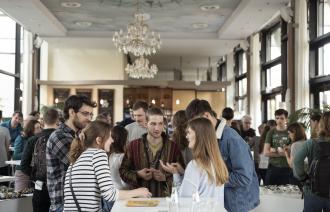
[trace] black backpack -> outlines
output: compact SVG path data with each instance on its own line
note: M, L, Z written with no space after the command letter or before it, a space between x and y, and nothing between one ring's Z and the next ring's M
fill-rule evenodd
M32 170L31 171L31 178L34 180L40 180L45 182L47 177L46 155L46 149L47 141L50 135L51 134L41 134L37 139L35 143L31 163Z
M322 197L329 198L330 198L330 142L328 141L314 141L315 143L314 154L315 158L313 159L309 168L308 174L312 192L317 195Z

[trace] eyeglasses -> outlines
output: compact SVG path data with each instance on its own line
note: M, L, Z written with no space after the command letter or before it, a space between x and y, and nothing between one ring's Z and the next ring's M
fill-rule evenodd
M77 111L80 113L85 117L88 117L93 118L93 115L95 114L91 113L87 112L89 111Z

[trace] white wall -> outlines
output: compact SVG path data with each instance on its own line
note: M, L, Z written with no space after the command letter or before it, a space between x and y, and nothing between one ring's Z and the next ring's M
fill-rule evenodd
M125 62L124 55L118 52L112 45L111 39L81 38L53 38L51 39L47 39L48 45L42 52L42 56L47 58L42 59L42 64L48 63L48 67L42 66L42 80L57 81L69 81L100 80L124 80L124 70ZM93 90L92 97L93 100L98 102L97 95L97 88L114 89L115 91L114 106L114 121L121 121L123 117L123 86L117 85L92 85L88 86L83 84L80 86L41 86L41 94L40 105L53 105L53 87L63 87L71 89L71 94L74 94L76 88L89 88ZM93 112L97 113L97 110Z
M261 110L261 92L260 79L261 75L260 66L260 59L259 52L261 48L261 44L259 40L259 33L255 33L257 34L251 36L250 47L250 72L248 82L250 86L250 93L249 104L250 114L252 118L252 126L255 130L260 125L262 121L261 118L262 111Z

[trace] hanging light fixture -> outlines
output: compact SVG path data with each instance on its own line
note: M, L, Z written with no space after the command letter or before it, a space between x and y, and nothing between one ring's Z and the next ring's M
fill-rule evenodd
M132 65L128 64L127 65L125 69L126 73L132 78L141 78L143 79L148 78L152 78L157 74L158 70L157 66L154 64L152 64L149 68L149 61L148 59L143 57L144 56L140 56L140 57L136 59Z
M160 49L161 42L159 34L153 31L150 33L148 25L144 23L144 17L143 13L139 13L139 1L137 0L137 11L135 15L135 23L130 23L127 27L127 32L128 33L124 34L121 28L119 32L115 31L113 38L114 45L118 48L120 52L124 52L125 54L130 53L138 57L139 56L155 54L158 49Z

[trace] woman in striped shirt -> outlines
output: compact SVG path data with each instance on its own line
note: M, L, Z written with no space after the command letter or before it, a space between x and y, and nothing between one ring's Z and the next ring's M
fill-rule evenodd
M115 201L119 199L123 199L135 197L150 197L151 195L147 188L140 188L128 191L121 190L117 190L112 183L108 161L108 158L106 152L110 152L110 146L112 141L110 138L110 125L101 121L93 121L81 132L80 138L75 139L71 145L70 156L71 164L66 173L64 191L64 211L99 211L101 208L101 198L103 198L107 201Z

